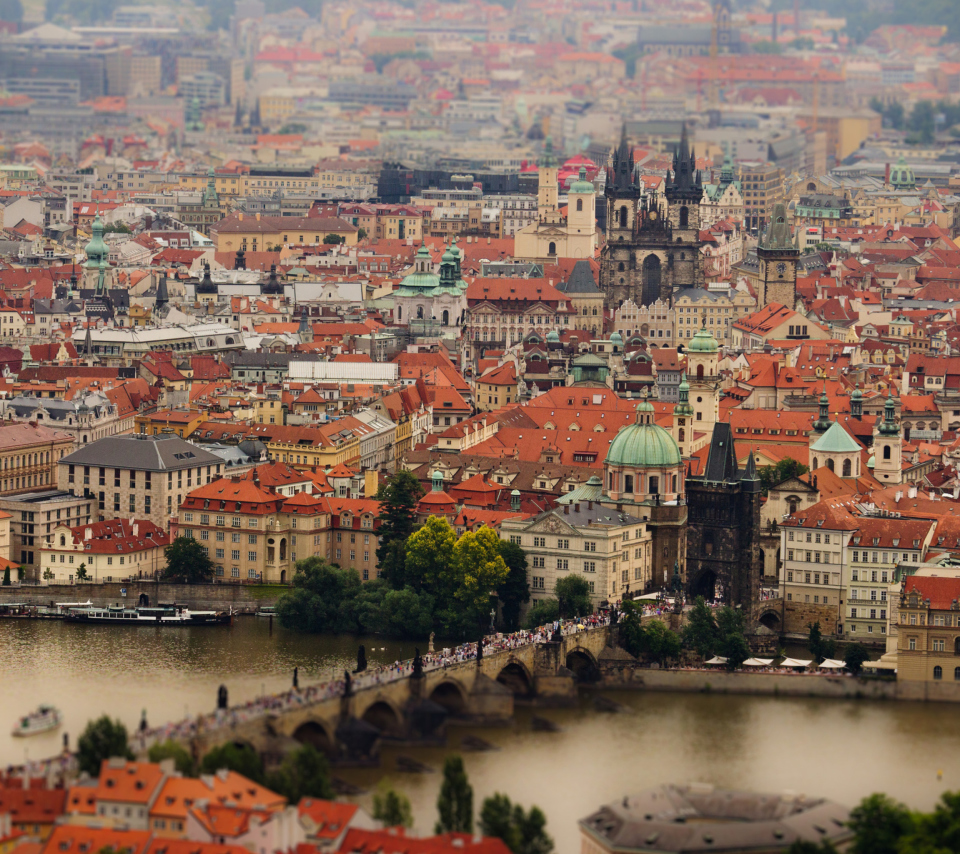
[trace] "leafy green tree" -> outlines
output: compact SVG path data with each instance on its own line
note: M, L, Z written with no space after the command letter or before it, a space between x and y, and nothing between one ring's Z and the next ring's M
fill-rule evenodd
M281 594L276 605L276 612L280 623L283 627L299 631L316 633L325 632L339 633L353 631L359 628L357 617L357 603L362 583L356 570L335 568L328 564L323 558L312 556L296 563L292 590Z
M358 240L363 241L368 235L367 230L362 227L358 229Z
M527 614L525 625L527 629L533 630L541 626L552 624L559 618L559 603L557 599L550 598L539 601L533 605Z
M913 828L903 836L898 850L903 854L946 854L960 851L960 792L952 793L948 792L943 794L932 813L915 814L913 818Z
M642 624L642 607L633 601L627 600L622 603L620 616L618 622L618 634L620 646L632 655L638 657L642 654L644 645L644 628Z
M86 581L88 577L86 568L85 563L81 563L78 568L76 574L76 581Z
M865 798L851 811L849 825L854 833L854 840L850 848L851 854L897 854L900 850L900 840L912 830L914 821L910 811L903 805L882 794L874 794Z
M328 234L324 236L323 241L322 241L324 245L339 245L344 243L346 238L341 235L335 234Z
M817 663L826 658L832 658L835 652L835 641L829 638L825 638L822 633L819 622L808 624L808 639L807 644L809 652L815 659Z
M446 518L441 516L430 516L423 526L409 537L406 544L405 584L417 591L425 589L437 596L449 598L456 592L457 582L453 568L453 555L457 540L456 533Z
M214 565L198 541L184 537L177 537L165 548L165 556L167 564L163 571L161 576L164 580L185 583L195 583L211 581L214 573Z
M919 101L914 106L908 119L907 126L911 136L908 136L908 142L917 141L925 145L931 144L935 138L936 122L934 104L929 101Z
M797 477L810 471L807 466L789 457L785 457L774 466L765 466L760 468L758 474L760 480L762 493L766 495L769 489L793 477Z
M388 590L384 596L381 608L381 631L388 636L402 638L425 638L434 628L434 598L424 590L419 593L408 587L402 590Z
M683 637L684 645L695 651L701 659L705 659L714 654L717 641L717 628L712 610L707 606L704 597L700 596L695 599L692 607L687 616L687 622L683 629Z
M115 222L104 225L103 233L112 233L131 234L132 232L131 228L126 224L120 221Z
M42 577L46 581L52 581L55 577L53 571L48 567L44 569Z
M205 774L213 774L222 769L232 770L253 781L261 784L264 782L263 765L260 757L253 748L247 745L240 745L232 743L227 743L211 749L202 759L200 766L201 772Z
M473 790L468 779L461 755L450 755L445 760L443 772L443 780L437 802L438 820L435 826L435 833L473 833Z
M491 527L483 526L477 531L465 531L456 544L453 551L453 568L459 584L455 597L462 603L468 614L483 623L489 609L491 596L507 578L508 570L499 548L499 537Z
M282 135L300 135L304 134L309 130L305 124L295 122L284 124L277 132Z
M382 779L373 797L373 818L383 823L385 827L398 827L411 828L413 824L412 808L409 798L394 789Z
M6 567L3 572L3 577L2 586L11 586L11 571L9 567Z
M653 620L644 627L642 637L643 651L662 666L666 665L668 660L677 660L680 656L682 646L680 636L672 630L661 620Z
M836 854L837 849L829 840L823 840L818 844L811 841L801 840L797 840L789 847L787 854Z
M749 646L745 636L745 624L742 610L723 605L716 613L717 635L717 655L727 658L727 669L732 670L738 669L751 654Z
M767 40L756 43L752 45L752 52L759 54L782 54L782 46L777 43Z
M26 575L26 567L21 565L17 569L17 575L18 581L22 582Z
M526 554L520 546L505 540L500 540L499 545L500 553L508 569L507 577L496 591L499 598L504 629L509 632L515 631L519 628L521 607L531 599L527 573L527 561Z
M553 841L546 831L546 818L540 809L534 805L527 813L520 804L514 805L507 795L496 793L484 800L480 812L479 825L482 836L501 839L513 854L549 854L553 849Z
M845 652L845 662L847 669L856 674L861 671L863 663L870 660L870 656L868 651L864 645L860 643L852 643L847 646Z
M89 722L78 740L77 757L79 770L95 777L99 775L102 762L113 757L121 757L131 760L135 758L128 745L128 735L125 726L118 720L112 720L105 714L97 719Z
M266 782L269 788L287 798L290 803L298 803L303 797L332 800L336 794L332 785L329 763L326 756L310 744L306 744L286 756L278 770L270 774Z
M570 575L556 581L555 592L560 604L560 612L562 617L566 619L587 615L593 613L593 607L589 584L581 575Z
M173 759L176 770L184 776L191 777L196 774L196 763L188 751L176 741L170 740L151 746L148 752L149 762L158 763L166 759Z
M379 526L378 531L379 543L376 553L378 562L384 577L397 590L405 586L405 556L403 546L416 528L416 509L418 501L423 495L423 490L419 482L411 472L404 470L398 472L379 488L376 497L379 504L378 520Z

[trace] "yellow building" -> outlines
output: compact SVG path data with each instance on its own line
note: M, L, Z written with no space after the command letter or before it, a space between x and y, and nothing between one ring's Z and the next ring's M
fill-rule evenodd
M579 179L569 187L567 213L561 212L558 201L558 168L551 141L548 137L539 166L538 219L516 232L514 257L547 262L560 258L593 258L599 244L599 234L596 223L596 198L594 185L586 180L585 171L581 169Z
M960 599L960 577L911 575L905 579L900 597L896 626L897 636L897 681L933 683L943 682L952 684L960 680L960 609L957 604Z
M493 411L518 402L518 378L516 368L513 362L508 362L487 372L476 380L477 389L476 398L478 411Z
M273 246L321 245L328 235L337 235L348 245L355 245L358 240L358 228L345 220L333 217L299 217L263 216L258 213L251 217L240 212L227 217L210 227L210 236L217 251L234 252L240 249L253 252L266 251Z
M810 127L826 133L826 149L828 159L839 162L858 149L862 143L872 135L880 132L882 125L882 119L880 115L871 110L852 111L847 109L821 107L817 112L816 120L811 111L801 111L797 116Z
M166 409L144 414L138 414L135 418L135 433L155 436L162 434L171 433L183 438L190 436L199 425L205 420L206 414L199 410Z
M40 566L45 580L58 583L71 583L84 580L95 582L132 576L153 577L166 567L165 549L169 542L169 536L154 523L146 520L120 518L109 521L92 523L71 528L67 525L56 525L40 550ZM82 578L77 576L83 566Z

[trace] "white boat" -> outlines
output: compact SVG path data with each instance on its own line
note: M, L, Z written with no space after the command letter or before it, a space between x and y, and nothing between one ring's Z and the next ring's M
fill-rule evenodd
M260 617L272 617L276 616L275 606L269 605L264 605L259 607L255 613L255 616Z
M21 718L12 731L12 735L18 737L24 737L38 734L59 728L62 724L62 716L56 707L41 705L37 710Z

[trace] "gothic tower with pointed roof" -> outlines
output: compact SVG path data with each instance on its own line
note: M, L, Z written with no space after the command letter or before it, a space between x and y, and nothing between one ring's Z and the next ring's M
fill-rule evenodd
M720 600L743 610L748 633L755 628L759 615L760 588L763 571L763 559L760 547L761 527L761 485L752 451L743 470L739 468L733 434L729 423L721 422L715 426L706 461L700 473L686 478L688 513L685 585L688 595Z
M796 302L796 288L797 272L800 250L791 234L784 203L777 203L774 208L769 226L758 243L757 254L759 262L759 278L762 290L759 295L761 307L771 303L778 303L790 309L794 309Z
M703 194L703 184L684 124L679 146L664 185L665 204L645 193L624 130L619 147L613 152L605 190L607 205L607 225L606 242L601 255L600 281L607 307L616 308L628 298L638 305L651 305L659 299L671 305L673 296L678 289L702 286L704 281L699 239L700 221L699 207Z

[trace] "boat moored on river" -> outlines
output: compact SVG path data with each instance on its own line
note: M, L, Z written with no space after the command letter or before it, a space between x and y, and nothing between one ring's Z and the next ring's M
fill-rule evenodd
M52 706L41 705L38 709L20 718L12 731L12 735L16 737L26 737L57 729L62 725L62 717L58 709Z
M64 620L69 623L78 623L124 625L202 626L227 625L232 624L232 613L219 611L195 610L176 604L161 604L154 607L141 607L129 608L121 605L102 607L87 607L71 608L65 613Z

